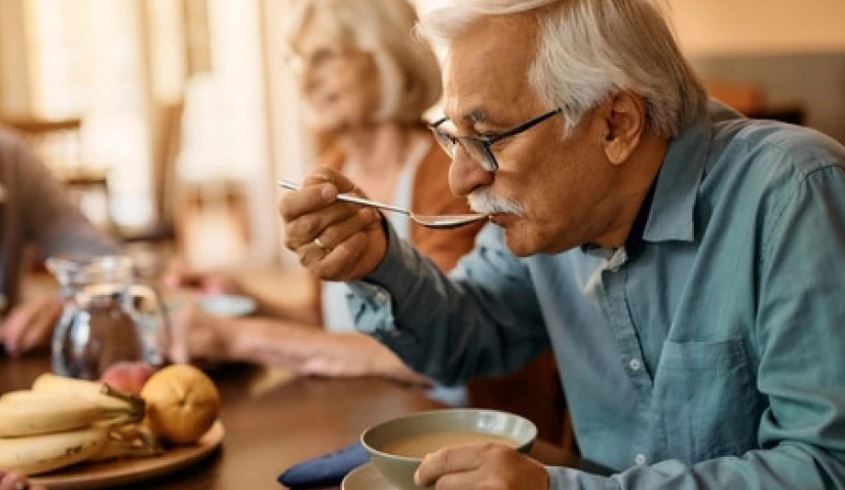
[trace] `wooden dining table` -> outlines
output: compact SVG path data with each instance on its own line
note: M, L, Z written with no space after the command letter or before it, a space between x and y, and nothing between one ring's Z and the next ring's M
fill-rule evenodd
M223 402L221 418L226 433L222 446L208 457L185 469L123 489L189 490L194 489L212 490L273 489L283 488L276 480L279 474L296 463L333 451L356 441L364 429L371 425L403 414L443 406L426 397L423 390L408 387L377 378L329 379L290 376L282 371L246 365L224 365L209 370L220 391ZM0 393L28 387L39 374L50 370L50 360L46 355L13 359L0 355Z

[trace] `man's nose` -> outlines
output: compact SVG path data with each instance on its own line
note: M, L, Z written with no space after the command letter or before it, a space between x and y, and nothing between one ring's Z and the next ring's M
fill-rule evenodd
M463 151L459 149L450 167L449 177L450 187L453 193L459 196L466 196L478 188L490 185L494 179L494 174L483 169L480 164L473 159Z

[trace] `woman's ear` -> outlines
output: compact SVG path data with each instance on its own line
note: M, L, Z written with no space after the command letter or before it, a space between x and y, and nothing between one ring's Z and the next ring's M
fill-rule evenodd
M626 162L638 145L641 137L646 127L646 105L643 97L628 91L622 91L612 96L608 109L604 112L606 133L602 142L604 152L609 162L613 165L620 165Z

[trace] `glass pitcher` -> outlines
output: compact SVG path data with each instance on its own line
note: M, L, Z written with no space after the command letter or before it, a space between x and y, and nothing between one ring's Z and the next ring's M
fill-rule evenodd
M53 258L47 259L47 267L60 283L63 300L63 312L53 334L52 347L53 369L57 374L86 379L98 379L109 366L120 361L145 361L154 365L162 364L164 356L164 347L167 343L168 324L160 298L156 290L135 280L131 258L124 256L100 256L96 257Z

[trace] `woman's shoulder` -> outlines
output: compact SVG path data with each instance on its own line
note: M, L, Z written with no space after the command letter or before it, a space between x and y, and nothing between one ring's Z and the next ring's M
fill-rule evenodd
M458 214L471 212L465 198L452 193L448 180L451 158L443 152L432 138L432 143L426 155L418 166L414 181L412 209L422 214ZM444 271L451 270L459 258L472 249L475 236L483 224L479 223L451 230L433 230L414 225L411 232L412 241L419 251L430 258Z
M451 158L434 142L432 137L430 145L426 154L420 162L416 170L413 191L413 209L418 212L428 214L463 213L470 211L464 198L454 195L449 186L449 168L451 164Z
M427 140L428 146L425 154L419 163L416 173L416 180L426 183L431 182L444 184L448 186L448 173L451 163L451 159L440 147L431 135L427 135Z

